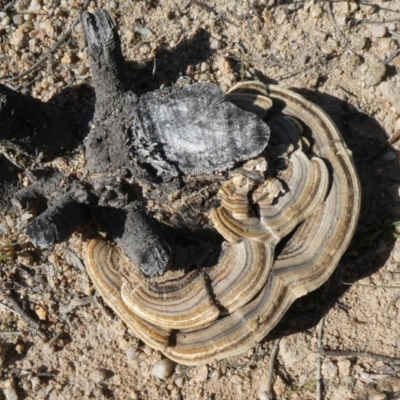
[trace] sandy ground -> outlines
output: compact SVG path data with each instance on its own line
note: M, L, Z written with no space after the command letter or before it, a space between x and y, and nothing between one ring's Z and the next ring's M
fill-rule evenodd
M138 92L174 83L178 80L216 82L225 90L238 81L255 78L295 89L325 109L338 125L354 156L363 191L361 216L354 240L333 276L322 288L297 301L277 328L257 346L245 354L199 367L174 365L168 379L160 380L152 375L152 368L163 357L140 342L99 298L79 262L80 235L50 251L38 253L28 247L19 251L16 261L5 260L0 266L0 287L34 319L44 318L44 336L31 327L26 320L0 306L0 399L268 399L267 379L275 339L280 338L270 399L314 399L317 395L318 335L321 348L329 352L322 357L322 398L333 400L362 399L384 400L400 398L400 362L386 357L400 358L400 243L396 241L396 227L392 224L400 219L399 143L386 144L400 129L399 65L400 7L399 1L248 1L240 0L202 1L126 1L90 2L88 9L106 8L114 19L121 35L124 55L129 62L130 84ZM2 82L26 70L52 47L73 22L83 4L76 0L22 0L12 3L0 0L0 78ZM40 65L27 75L8 84L45 101L82 103L75 116L82 121L89 114L90 90L76 87L91 81L82 28L78 23L71 36ZM26 216L10 215L1 217L0 225L3 238L24 242L20 229ZM77 154L68 167L78 171L81 167ZM3 298L1 302L15 310L15 305Z

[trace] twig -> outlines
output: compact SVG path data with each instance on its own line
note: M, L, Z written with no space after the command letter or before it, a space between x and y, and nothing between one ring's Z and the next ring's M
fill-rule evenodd
M317 369L316 396L316 400L321 400L322 398L322 368L323 356L321 353L323 350L322 339L323 333L323 329L325 318L323 317L320 322L318 327L317 334L318 338L317 347L318 354L317 355Z
M310 69L313 65L311 66L307 66L300 69L299 70L283 74L276 77L272 78L273 80L280 81L290 78L303 72Z
M400 13L400 10L391 9L389 8L379 6L381 5L376 4L372 4L368 2L364 2L360 1L357 3L362 6L372 6L379 11L385 11L397 13Z
M75 308L83 306L88 304L92 302L94 298L94 296L86 296L88 297L80 298L75 298L66 306L60 306L59 310L60 314L67 314L74 310Z
M342 38L346 45L348 51L352 54L359 57L351 48L350 44L347 38L341 30L337 24L333 14L332 7L332 3L330 2L328 2L327 7L329 17L336 31L341 38Z
M80 258L73 252L70 249L66 248L65 247L64 252L65 254L70 257L70 258L74 265L81 273L85 274L86 272L85 266L83 264Z
M40 57L38 61L25 71L14 77L9 78L4 80L4 82L11 82L20 79L34 71L34 70L52 55L70 36L74 28L79 22L82 14L88 6L91 0L85 0L85 1L76 18L70 27L66 32L62 34L54 46L50 50L46 52Z
M392 19L388 20L378 20L364 21L360 21L360 24L383 24L392 23L396 23L400 22L400 19Z
M396 58L400 53L400 49L398 50L397 50L391 54L383 60L383 64L388 64Z
M267 398L268 400L272 400L272 397L271 393L273 376L274 368L277 357L277 356L279 349L280 338L279 338L274 341L274 343L273 348L271 354L269 364L269 368L266 385L266 392Z
M390 285L375 285L369 284L355 283L351 283L343 282L344 285L353 286L368 287L376 289L378 288L385 289L400 289L400 286Z
M7 331L5 332L0 332L0 336L18 336L23 335L23 332L19 331Z
M400 297L400 293L396 294L398 295L395 295L389 303L389 304L386 309L386 314L389 318L390 317L389 312L390 308L395 305L397 301L398 301Z
M390 146L396 142L400 137L400 129L396 130L394 134L389 138L388 142L388 146Z
M12 0L1 9L0 10L4 12L8 10L9 9L10 9L15 5L16 1L17 0Z
M400 365L400 358L394 358L377 354L370 352L362 352L350 350L326 350L322 348L319 353L323 356L332 357L358 357L374 359L374 360L392 364L396 365Z
M28 324L32 326L35 330L39 331L40 329L40 322L34 319L25 312L18 303L17 301L10 296L5 293L1 288L0 292L3 297L4 297L6 301L12 305L12 309L6 305L2 303L0 303L1 306L5 308L24 319L28 322Z

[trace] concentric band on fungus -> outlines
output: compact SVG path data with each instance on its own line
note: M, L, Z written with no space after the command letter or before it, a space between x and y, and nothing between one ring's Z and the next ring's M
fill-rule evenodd
M249 349L269 333L281 319L294 300L319 287L329 278L349 244L355 230L360 208L360 185L350 152L333 122L320 108L295 93L273 85L266 86L259 82L244 82L233 87L226 95L227 100L262 117L271 114L272 142L274 146L285 145L289 150L288 167L276 177L268 177L262 183L252 171L242 177L235 177L224 183L220 190L221 206L209 213L213 224L226 241L218 263L201 271L195 271L175 279L158 281L130 280L118 268L123 259L120 251L98 238L90 240L85 247L85 265L94 284L106 302L132 330L134 334L151 347L160 351L173 360L186 365L196 365L239 354ZM275 260L275 247L288 234L292 235ZM302 127L298 120L311 131L312 147L309 139L302 135ZM259 212L254 215L254 206Z

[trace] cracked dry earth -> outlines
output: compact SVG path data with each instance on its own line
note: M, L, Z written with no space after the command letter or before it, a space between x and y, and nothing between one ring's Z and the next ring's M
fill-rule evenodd
M17 213L1 216L0 227L3 241L15 240L14 254L1 262L0 287L5 294L13 299L36 321L42 320L42 330L37 332L23 319L0 305L0 398L21 399L268 399L267 379L274 339L280 338L270 398L281 399L316 399L319 322L323 316L322 349L360 352L328 354L322 358L322 391L324 399L396 399L400 390L400 365L390 359L365 357L372 354L395 358L400 357L400 275L400 245L396 240L396 221L400 220L399 142L387 143L400 129L399 65L400 5L397 1L295 1L197 1L175 2L166 0L158 2L90 2L87 10L106 9L115 21L120 34L131 86L139 92L177 83L215 82L225 91L241 80L257 79L296 90L323 108L336 123L353 155L362 187L362 209L355 236L334 274L324 286L295 302L286 316L266 338L244 354L196 367L169 364L162 380L153 368L164 357L140 342L103 302L96 292L80 261L81 237L77 234L49 251L35 251L21 233L30 215ZM0 1L0 67L2 82L26 70L49 49L73 22L82 5L79 1L24 1L12 3ZM20 80L9 82L13 87L40 99L75 108L74 117L82 127L89 119L94 97L89 87L77 85L92 83L81 23L77 24L67 41L42 65ZM67 174L84 175L84 161L81 149L77 148L71 157L55 159L52 163ZM1 303L15 310L15 306L0 293ZM21 184L29 185L29 178L21 172Z

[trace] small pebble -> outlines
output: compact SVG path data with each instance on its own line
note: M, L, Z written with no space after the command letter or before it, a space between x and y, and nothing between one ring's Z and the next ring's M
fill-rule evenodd
M181 388L183 385L184 379L182 377L178 377L180 378L177 378L174 382L176 386Z
M220 375L220 371L219 370L215 370L210 374L210 378L214 380L215 380L219 379Z
M16 352L19 354L23 354L25 350L25 348L24 344L20 343L16 345L15 348Z
M22 15L18 14L16 16L15 14L12 18L14 25L18 26L23 24L24 23L24 19Z
M41 386L41 381L39 377L35 376L30 379L32 390L35 391L39 390Z
M260 400L269 400L269 397L267 393L263 391L259 392L257 399Z
M199 382L206 380L208 375L208 369L207 365L203 365L198 367L197 376L196 374L195 379L198 383Z
M274 383L273 386L274 391L277 396L282 396L287 389L287 385L279 375L277 375Z
M367 46L367 44L368 42L366 37L358 36L354 36L352 39L351 43L352 47L355 51L359 51L364 50Z
M386 67L385 65L381 63L377 63L377 64L370 66L365 76L365 85L369 87L378 85L384 79L386 72Z
M41 12L41 7L42 9L41 2L38 0L32 0L29 6L27 11L30 13L32 13L37 14Z
M320 18L322 14L322 9L319 5L315 5L315 6L311 8L310 13L311 17L316 18Z
M2 381L1 387L3 391L3 394L5 398L5 400L18 400L18 394L17 394L14 380L11 378L7 380L3 382Z
M322 372L324 377L328 377L329 379L333 379L337 376L338 370L338 369L337 365L330 361L327 361L326 363L325 361L322 367Z
M152 40L155 36L153 32L148 28L139 24L138 24L134 27L134 31L140 34L144 40Z
M217 39L212 39L210 43L210 49L213 50L218 50L221 46L221 42Z
M133 31L129 30L128 30L124 33L123 37L126 41L128 44L132 43L134 39L134 35Z
M234 375L230 378L230 382L233 384L241 384L242 382L242 377L241 377L238 375Z
M134 349L131 348L126 351L126 355L128 362L133 362L137 361L140 355L140 352L135 349Z
M351 375L351 363L350 361L345 359L346 360L339 360L338 363L339 372L341 376L347 376Z
M181 19L180 21L183 28L187 28L189 26L190 22L190 21L187 15L184 15Z
M35 310L35 311L38 316L40 320L47 320L48 315L47 311L44 307L40 305L36 305Z
M102 369L96 369L90 376L91 380L96 383L100 383L108 379L109 375L106 370Z
M385 37L387 34L388 30L386 26L382 25L372 25L370 28L370 30L372 37L379 38Z
M155 364L152 369L151 372L152 375L157 378L163 380L167 379L171 374L172 373L175 366L174 362L168 359L163 359Z
M19 28L11 35L10 40L10 44L16 48L21 48L26 47L26 46L28 43L28 35L21 30L21 28Z

